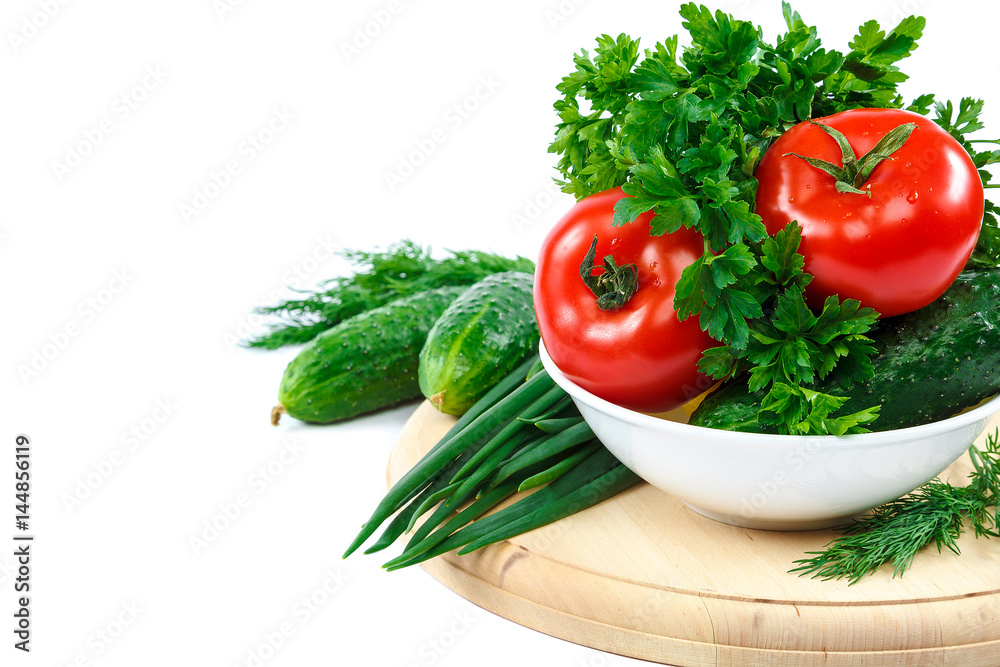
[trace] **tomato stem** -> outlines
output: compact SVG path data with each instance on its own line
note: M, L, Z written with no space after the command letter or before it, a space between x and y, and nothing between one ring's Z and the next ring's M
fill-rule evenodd
M834 128L811 120L809 122L818 127L831 136L837 142L842 154L842 162L840 166L825 160L804 156L794 153L785 153L784 156L792 156L804 160L812 166L829 174L835 178L837 192L861 194L871 197L871 188L870 183L863 189L876 166L884 160L893 160L892 154L903 146L917 126L914 122L899 125L884 135L870 151L858 158L845 135Z
M619 267L611 255L605 256L603 265L595 265L598 236L595 234L591 245L580 266L580 274L584 282L597 298L597 306L603 310L613 310L623 307L635 293L638 287L638 270L636 264L630 263ZM601 273L594 275L594 269L600 269Z

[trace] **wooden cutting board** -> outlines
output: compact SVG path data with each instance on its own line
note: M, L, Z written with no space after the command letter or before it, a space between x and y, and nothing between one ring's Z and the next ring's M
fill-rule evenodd
M453 552L427 562L423 567L443 584L479 606L525 626L559 638L601 650L670 665L795 666L943 665L997 667L1000 663L1000 540L961 537L961 555L925 549L902 578L894 578L888 565L851 587L842 581L823 581L787 574L794 560L821 548L839 534L834 531L772 532L733 527L698 515L673 498L647 484L641 484L597 506L527 534L460 557ZM391 485L444 434L454 421L425 402L408 421L390 458L386 475ZM972 465L966 455L941 475L962 485ZM996 418L986 432L1000 425Z

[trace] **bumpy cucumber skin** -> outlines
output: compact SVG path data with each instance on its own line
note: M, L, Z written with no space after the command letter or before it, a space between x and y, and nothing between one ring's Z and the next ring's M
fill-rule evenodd
M531 274L512 271L491 275L474 284L448 308L431 330L420 355L419 381L422 392L442 412L460 416L492 387L538 349L539 331L533 308Z
M818 382L816 388L821 392L852 396L837 414L849 414L874 405L881 405L880 417L869 426L873 432L919 425L944 419L1000 391L1000 270L962 273L942 297L920 310L880 321L878 328L871 336L878 354L874 360L875 376L869 382L846 391L830 380ZM690 417L689 424L736 431L774 432L773 427L760 424L758 416L763 392L749 394L745 380L738 380L722 387L708 396Z
M420 351L431 328L447 307L468 288L463 286L437 288L400 299L349 319L317 336L304 347L286 369L279 388L279 402L290 416L311 423L328 423L350 418L421 396L417 375Z

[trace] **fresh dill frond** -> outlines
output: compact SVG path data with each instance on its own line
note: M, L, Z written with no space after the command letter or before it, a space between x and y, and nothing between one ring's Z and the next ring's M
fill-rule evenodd
M346 250L340 254L354 265L352 273L325 281L318 290L302 292L303 296L286 300L276 305L257 308L255 313L274 318L266 332L243 342L246 347L272 349L306 342L343 321L403 297L437 287L470 285L492 274L507 271L533 272L535 263L524 257L510 258L484 251L448 251L449 255L441 259L432 258L430 247L424 248L410 240L402 240L383 250L372 251Z
M789 571L825 580L846 578L852 585L887 563L894 565L893 576L901 576L912 564L917 554L926 546L934 544L939 552L945 548L959 555L958 540L967 526L976 537L1000 537L1000 508L997 503L1000 492L1000 446L998 442L998 430L988 437L983 450L973 446L968 451L975 469L970 473L968 486L958 487L935 479L908 495L874 509L870 516L857 520L844 529L845 534L829 543L820 551L808 552L810 558L794 561L799 566Z

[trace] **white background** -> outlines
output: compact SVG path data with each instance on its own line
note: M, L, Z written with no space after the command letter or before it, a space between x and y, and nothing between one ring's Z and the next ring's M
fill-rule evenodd
M267 422L282 371L297 350L255 353L232 344L234 339L258 324L250 311L345 270L330 249L375 248L406 237L440 249L483 249L534 257L545 232L572 202L551 188L554 85L571 69L571 55L602 33L628 32L649 46L681 29L676 3L596 0L495 3L369 0L352 3L185 0L177 2L6 0L0 13L0 110L0 289L4 326L0 528L0 664L92 665L627 665L639 662L601 653L525 629L473 606L415 568L386 575L382 556L339 557L384 491L385 460L414 404L335 426L306 427L289 418L276 429ZM968 94L997 102L996 10L984 3L902 0L896 3L840 1L833 10L797 3L829 47L844 50L860 22L876 17L885 27L915 10L930 21L919 51L905 64L907 97L930 91L952 100ZM33 442L32 654L13 650L13 445L18 432ZM715 6L761 24L769 41L782 27L779 1L719 1ZM401 183L386 183L403 161L421 162ZM266 645L283 626L293 631L274 652ZM249 500L234 519L221 518L241 497ZM988 107L988 127L999 128L997 104ZM306 615L301 599L322 600ZM206 524L229 524L212 538Z

